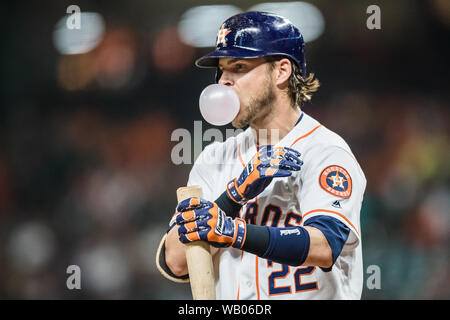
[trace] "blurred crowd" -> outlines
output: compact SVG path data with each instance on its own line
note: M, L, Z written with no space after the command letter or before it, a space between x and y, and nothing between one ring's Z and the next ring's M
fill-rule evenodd
M54 3L39 37L24 44L16 39L32 30L33 20L19 7L3 20L15 33L6 35L12 45L2 50L2 104L0 111L0 299L191 299L189 285L172 283L160 275L155 266L156 249L176 205L175 189L186 184L191 165L174 165L171 160L171 151L176 142L171 141L171 133L178 128L193 129L193 120L201 120L197 102L202 88L213 81L213 73L195 69L192 61L203 52L179 42L174 27L165 26L146 38L139 29L116 22L120 12L116 6L110 22L113 26L96 49L85 54L59 55L51 45L51 31L59 16ZM423 17L429 33L422 34L419 43L430 49L426 52L419 50L419 44L396 38L386 31L364 41L365 28L346 38L329 39L339 32L339 18L330 17L323 38L306 45L309 64L323 86L303 110L342 136L349 143L365 174L368 182L361 213L361 221L364 268L375 265L381 269L381 289L371 289L364 285L362 299L450 299L450 169L449 110L448 43L438 42L450 36L450 28ZM68 290L66 284L70 264L81 268L81 289ZM323 1L318 3L325 16L336 8L334 4ZM14 18L23 21L22 27L13 27ZM416 17L421 7L417 5L411 16ZM393 23L386 19L385 30ZM412 22L403 16L405 26ZM406 50L412 55L399 57Z

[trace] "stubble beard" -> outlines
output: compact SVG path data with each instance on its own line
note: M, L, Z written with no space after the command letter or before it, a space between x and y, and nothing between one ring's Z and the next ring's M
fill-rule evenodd
M235 118L232 122L233 127L240 129L252 124L261 119L263 119L272 112L273 108L273 104L276 98L275 91L272 84L268 78L265 92L259 97L252 97L249 102L241 107L243 114Z

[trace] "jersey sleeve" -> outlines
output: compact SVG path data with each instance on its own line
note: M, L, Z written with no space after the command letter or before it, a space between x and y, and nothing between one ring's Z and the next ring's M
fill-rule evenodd
M327 147L317 146L305 155L301 174L302 182L300 192L300 206L303 218L302 224L305 224L311 218L321 215L329 216L337 219L350 229L350 233L344 245L343 251L352 249L358 246L360 242L360 213L366 182L364 175L353 155L348 151L340 147L336 146Z

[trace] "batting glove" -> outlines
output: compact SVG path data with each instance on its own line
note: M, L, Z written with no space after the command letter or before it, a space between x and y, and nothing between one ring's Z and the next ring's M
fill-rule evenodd
M241 248L245 240L246 232L246 225L245 221L239 218L235 218L227 217L225 213L219 208L215 202L211 202L200 198L189 198L179 203L177 207L176 218L176 223L180 226L178 230L180 242L187 243L194 241L201 240L209 243L214 247L221 248L231 246L237 248Z
M227 194L230 199L236 203L243 205L249 200L257 196L269 185L273 178L278 177L286 177L291 175L293 171L299 171L303 163L299 158L301 154L296 150L286 147L273 147L269 145L260 147L258 152L246 166L240 176L230 181L227 186Z

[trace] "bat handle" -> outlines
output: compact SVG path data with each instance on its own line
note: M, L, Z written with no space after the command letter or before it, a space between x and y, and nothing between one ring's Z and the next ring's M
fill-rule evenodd
M207 242L201 241L196 241L186 245L186 257L193 300L215 300L215 284L213 264L210 250L210 246ZM185 187L177 188L177 200L180 202L191 197L203 197L203 193L201 187L197 186L189 186Z

